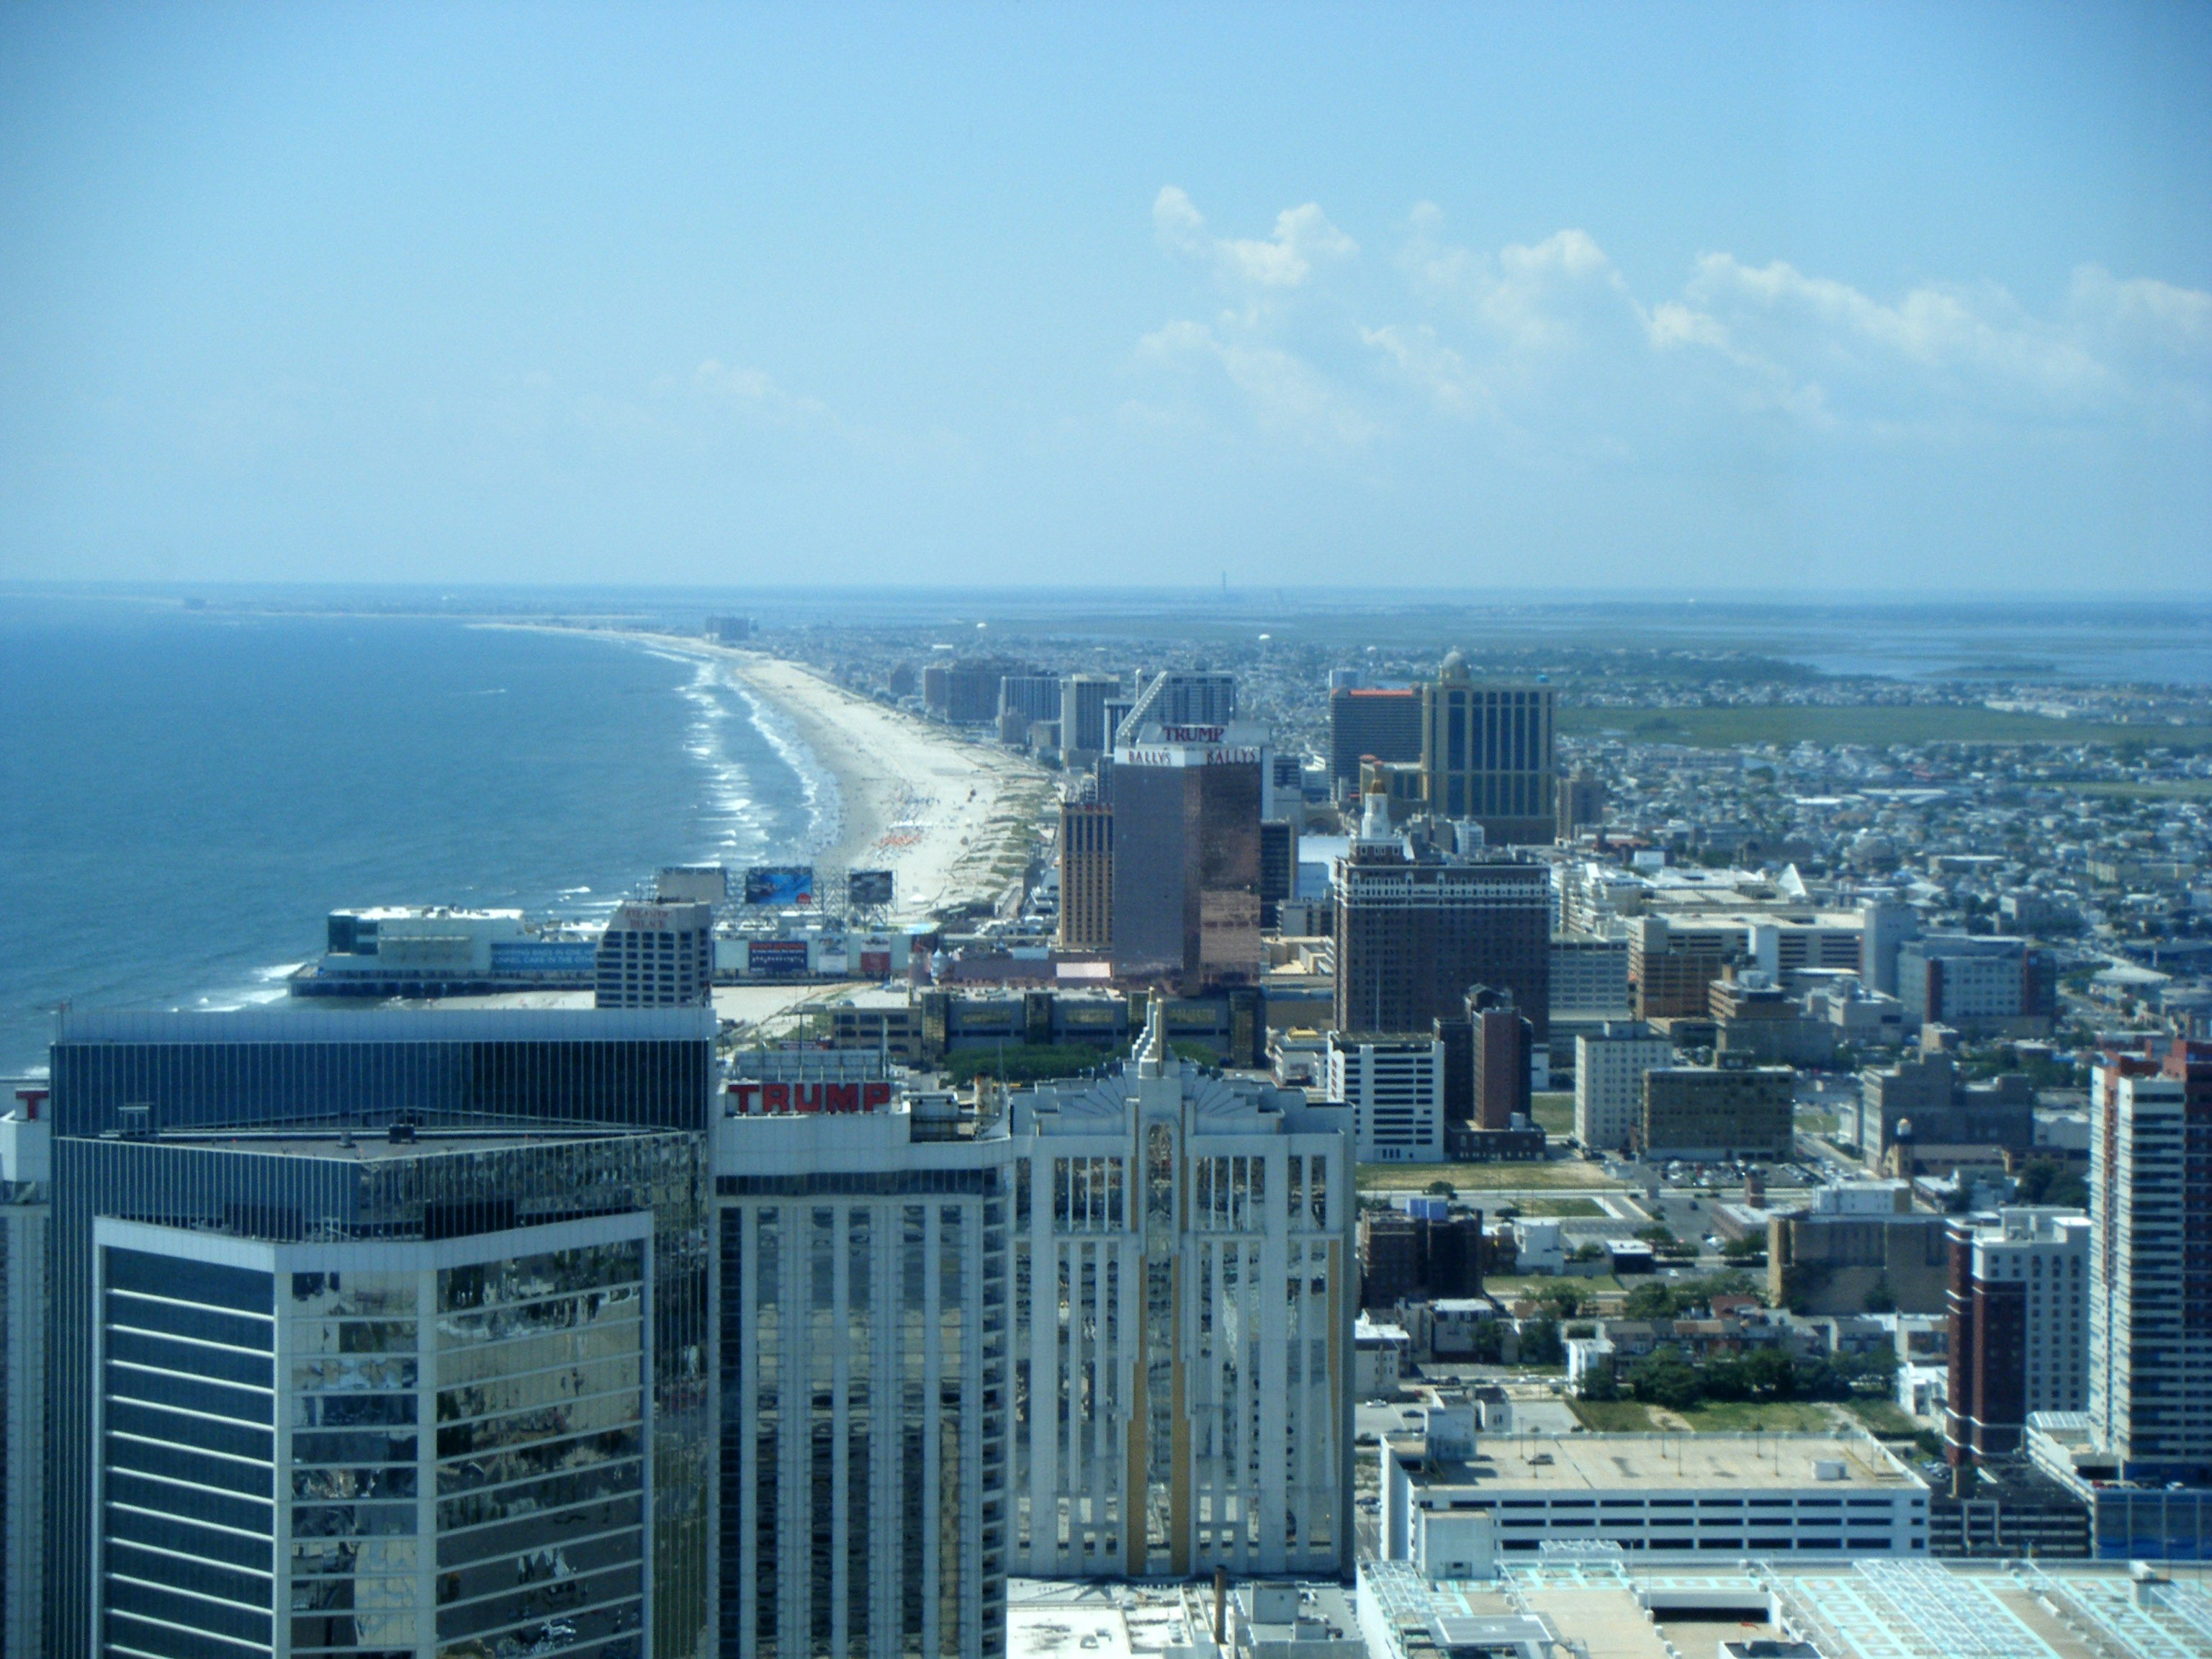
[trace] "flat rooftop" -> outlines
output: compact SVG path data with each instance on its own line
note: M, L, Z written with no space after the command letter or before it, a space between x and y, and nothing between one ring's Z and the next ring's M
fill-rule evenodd
M1577 1434L1554 1437L1501 1435L1480 1438L1475 1459L1443 1463L1436 1472L1416 1474L1416 1485L1474 1486L1487 1492L1533 1495L1601 1491L1654 1492L1736 1487L1745 1489L1902 1490L1923 1484L1868 1438L1841 1434ZM1817 1481L1814 1462L1840 1462L1845 1474L1841 1480ZM1391 1443L1401 1448L1420 1437L1393 1435Z

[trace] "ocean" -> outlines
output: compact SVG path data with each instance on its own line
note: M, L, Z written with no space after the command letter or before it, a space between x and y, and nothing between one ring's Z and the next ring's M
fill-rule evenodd
M767 710L695 659L620 641L411 618L235 615L155 603L0 598L0 1075L43 1066L55 1006L216 1010L282 1000L288 973L321 951L326 911L351 905L434 902L579 915L602 913L669 862L757 862L804 855L835 837L836 787Z

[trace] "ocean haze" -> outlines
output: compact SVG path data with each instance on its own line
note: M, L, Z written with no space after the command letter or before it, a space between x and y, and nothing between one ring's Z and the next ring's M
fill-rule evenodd
M665 862L722 858L736 863L805 849L819 832L801 775L754 722L750 704L702 672L702 665L618 641L416 618L210 614L128 603L0 600L0 707L8 710L0 781L8 822L0 866L0 1072L42 1064L53 1006L212 1008L281 997L284 971L320 952L325 911L343 905L444 902L588 915L602 910Z

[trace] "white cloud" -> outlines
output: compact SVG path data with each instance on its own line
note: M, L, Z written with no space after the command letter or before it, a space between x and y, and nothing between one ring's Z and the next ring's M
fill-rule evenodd
M1218 328L1188 319L1173 321L1139 341L1139 357L1158 366L1180 369L1217 368L1237 391L1261 429L1310 441L1358 446L1374 437L1376 424L1310 365L1284 348L1249 338L1228 337Z
M1756 265L1723 251L1701 254L1678 289L1642 298L1593 235L1577 228L1486 251L1451 244L1432 204L1416 205L1391 276L1357 265L1358 245L1312 203L1281 212L1266 239L1216 237L1185 191L1170 185L1153 202L1154 230L1164 251L1203 264L1233 301L1210 321L1176 319L1144 338L1140 362L1215 374L1235 389L1258 428L1310 441L1367 445L1398 429L1392 407L1486 429L1501 453L1525 462L1577 464L1591 457L1773 453L1804 441L1957 446L2031 431L2087 433L2158 420L2212 421L2212 294L2081 265L2060 307L2040 314L1994 283L1923 282L1885 296L1776 260Z
M1318 205L1311 203L1279 213L1273 236L1265 240L1210 238L1205 222L1185 191L1170 185L1160 191L1152 207L1155 232L1163 247L1176 253L1211 261L1218 277L1232 288L1291 289L1305 284L1317 264L1348 260L1358 255L1358 245L1329 222Z

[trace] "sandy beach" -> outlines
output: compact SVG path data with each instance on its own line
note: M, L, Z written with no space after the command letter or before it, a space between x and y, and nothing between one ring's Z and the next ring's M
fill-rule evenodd
M800 664L759 653L661 634L620 634L658 651L674 652L716 664L731 682L760 700L836 786L840 813L828 842L807 854L818 869L839 880L849 868L887 869L894 874L893 920L920 921L979 902L996 900L1021 872L1054 791L1052 775L1025 757L993 744L974 742L908 713L853 694Z
M1051 788L1050 775L1023 757L991 744L973 743L905 712L852 694L799 664L753 652L703 646L702 653L781 714L837 785L843 817L835 844L817 850L815 861L827 870L879 867L894 872L894 914L909 921L1000 895L1022 871Z

